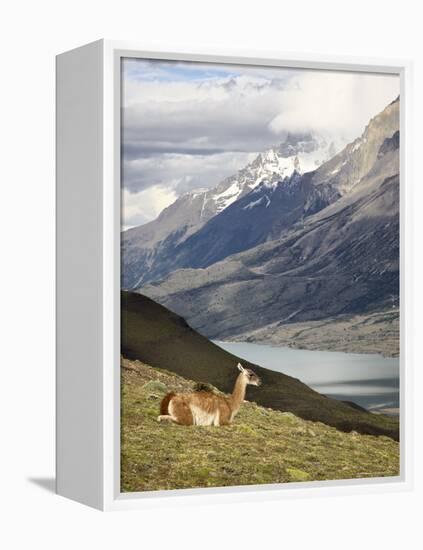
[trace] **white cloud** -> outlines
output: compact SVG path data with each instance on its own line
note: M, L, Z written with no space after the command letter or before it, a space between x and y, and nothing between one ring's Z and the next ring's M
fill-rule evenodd
M155 186L137 193L132 193L125 189L122 192L122 229L125 230L148 222L156 218L162 210L174 202L177 197L176 193L171 189L161 186Z
M167 153L140 158L124 160L124 166L125 188L134 192L154 186L171 189L179 195L194 188L203 188L214 186L226 177L231 175L254 159L257 153L225 152L207 155Z
M125 152L129 155L139 155L146 151L163 152L194 152L239 151L249 152L262 150L271 145L274 138L267 125L280 110L280 94L279 86L266 79L241 76L221 79L210 82L133 82L124 87L124 97L123 132Z
M387 104L397 97L399 93L399 77L385 75L315 71L308 71L292 79L288 88L281 93L281 110L272 120L269 127L276 134L282 134L287 131L304 130L313 130L331 134L341 134L351 140L363 132L365 126L373 116L385 108Z

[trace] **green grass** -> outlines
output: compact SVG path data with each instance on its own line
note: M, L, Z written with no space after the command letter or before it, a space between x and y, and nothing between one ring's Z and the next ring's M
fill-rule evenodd
M121 484L124 492L203 487L212 487L309 481L394 476L399 475L399 444L388 437L345 433L319 422L306 421L289 412L276 411L246 401L232 425L224 427L184 426L157 422L160 401L167 391L191 391L195 383L168 371L153 368L141 362L122 359Z

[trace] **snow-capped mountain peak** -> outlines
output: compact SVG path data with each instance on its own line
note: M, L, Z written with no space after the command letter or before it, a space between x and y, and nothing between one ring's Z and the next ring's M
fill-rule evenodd
M232 176L225 179L216 187L206 193L207 212L212 211L219 213L264 182L272 184L290 177L295 172L301 174L314 170L334 155L340 147L336 147L334 143L327 140L323 137L309 133L301 134L288 134L281 144L259 154L252 162Z

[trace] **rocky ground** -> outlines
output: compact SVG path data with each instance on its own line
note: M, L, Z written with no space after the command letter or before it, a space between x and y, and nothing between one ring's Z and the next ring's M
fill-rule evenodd
M355 432L345 433L319 422L305 421L290 413L273 410L245 401L232 426L222 427L181 426L157 422L160 400L169 391L191 391L195 383L170 372L153 368L141 362L122 359L122 377L121 484L124 492L201 487L213 487L306 481L399 476L399 443L387 437L362 435Z

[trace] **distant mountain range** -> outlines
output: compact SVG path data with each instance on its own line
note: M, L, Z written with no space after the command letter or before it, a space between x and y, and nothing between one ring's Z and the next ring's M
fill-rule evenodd
M122 240L123 288L135 288L186 318L191 326L210 338L240 338L257 330L265 333L266 328L295 322L397 309L399 297L399 97L370 121L362 135L335 155L335 146L308 134L288 137L280 146L258 156L254 162L212 190L183 196L161 214L155 222L124 232Z
M144 225L125 231L122 235L122 287L126 289L134 289L149 281L156 280L170 272L174 267L172 260L176 248L180 248L190 236L196 233L210 220L215 217L237 201L247 195L263 182L273 183L296 174L301 174L314 169L333 156L340 146L322 136L316 136L309 133L291 134L279 146L259 154L253 162L224 180L214 188L207 190L197 190L183 195L161 213L157 219Z

